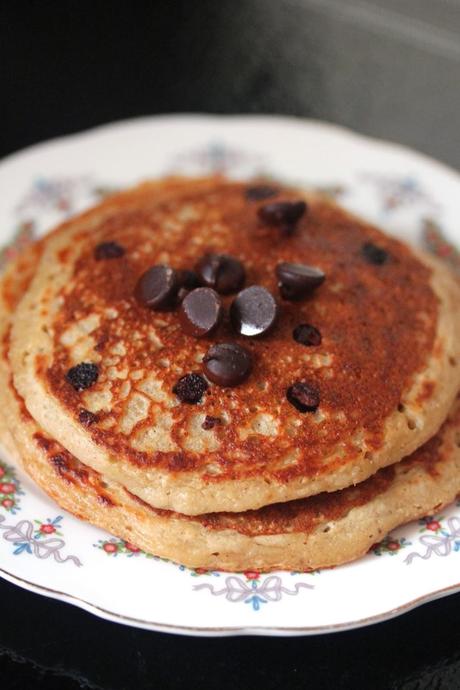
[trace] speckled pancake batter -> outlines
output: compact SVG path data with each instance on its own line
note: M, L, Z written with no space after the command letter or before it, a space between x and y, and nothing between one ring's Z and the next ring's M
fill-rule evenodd
M262 198L244 183L207 179L147 184L117 196L60 227L47 241L33 282L15 314L10 355L16 387L33 419L75 457L154 507L194 514L216 511L240 511L338 489L363 481L383 466L390 465L416 449L438 430L455 398L460 382L458 288L444 269L330 203L292 189L275 188ZM236 294L220 294L225 316L215 331L200 339L183 330L178 307L168 311L150 309L135 296L140 277L152 266L164 265L176 271L192 271L208 253L229 255L244 265L246 287L256 285L268 290L279 306L276 320L269 330L254 338L239 334L228 314ZM206 357L212 345L231 342L250 353L252 365L244 380L231 388L214 382L207 376ZM288 299L292 285L278 287L280 263L306 264L324 273L324 280L308 293ZM318 334L312 345L293 334L307 324ZM178 382L193 375L193 387L180 387Z
M41 246L35 245L11 266L1 284L0 297L0 337L3 344L0 361L0 400L3 413L0 440L5 442L5 428L9 429L7 441L10 447L13 441L26 471L58 504L78 517L107 530L134 546L193 567L234 570L257 569L263 570L278 569L305 570L336 565L361 556L390 530L406 521L437 511L453 499L460 489L460 405L455 404L448 419L436 436L403 461L381 470L359 485L338 491L240 513L223 512L192 517L153 508L120 485L80 462L40 428L29 413L13 385L8 358L10 315L32 275Z

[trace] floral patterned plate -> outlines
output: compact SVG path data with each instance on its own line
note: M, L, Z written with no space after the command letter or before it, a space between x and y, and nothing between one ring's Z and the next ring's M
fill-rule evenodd
M312 634L362 626L399 614L421 603L460 590L460 503L399 529L374 546L366 557L349 565L314 573L282 572L267 574L251 571L231 574L188 569L146 554L130 544L82 522L65 513L40 491L5 452L0 457L0 575L21 587L74 604L107 619L149 629L200 635L258 634L281 635ZM319 188L389 231L442 256L456 271L460 271L460 176L440 164L401 147L371 140L324 123L269 117L169 116L128 121L32 147L0 162L0 190L1 265L55 223L98 201L108 191L167 173L206 174L214 171L245 179L257 174Z

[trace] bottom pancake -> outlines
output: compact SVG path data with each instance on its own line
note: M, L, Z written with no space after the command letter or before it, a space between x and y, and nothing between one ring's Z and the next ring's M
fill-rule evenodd
M217 513L191 517L150 507L118 484L105 478L80 462L40 430L10 386L2 385L0 396L8 427L14 438L25 469L35 482L62 507L77 517L98 526L148 552L189 566L217 570L308 570L337 565L358 558L396 526L436 511L453 500L460 491L460 404L456 405L450 417L435 437L408 458L394 466L381 470L361 484L339 491L241 513Z

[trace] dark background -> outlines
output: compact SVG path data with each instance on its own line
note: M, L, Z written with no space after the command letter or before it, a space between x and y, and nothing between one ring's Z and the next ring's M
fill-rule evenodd
M336 122L368 134L400 141L460 167L458 120L460 109L460 0L251 0L127 2L123 1L23 2L2 2L0 29L1 126L0 153L5 154L34 142L116 119L166 112L278 113L312 117Z
M361 132L405 143L460 168L460 139L458 131L460 104L460 0L232 0L161 2L17 1L0 4L0 157L41 140L136 115L174 112L277 113L318 118L346 125ZM402 688L410 690L460 688L460 594L432 603L397 619L361 630L308 638L286 639L244 638L192 639L140 631L102 621L74 608L29 593L0 581L0 689L38 688L65 690L82 687L119 689L142 688L249 688L263 683L265 689L326 688Z

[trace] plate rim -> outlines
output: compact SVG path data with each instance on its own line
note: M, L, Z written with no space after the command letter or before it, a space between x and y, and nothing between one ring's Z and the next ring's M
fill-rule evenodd
M128 127L156 122L179 122L191 120L196 122L206 120L216 122L231 122L245 124L251 123L289 125L295 124L308 126L331 133L335 132L342 136L392 151L397 151L413 157L426 164L434 166L441 172L454 176L460 184L460 171L453 167L407 145L388 139L361 133L347 126L321 119L275 114L271 115L250 113L234 115L230 114L196 113L172 113L148 115L116 120L93 126L88 128L46 139L17 150L0 158L0 169L5 166L17 162L31 154L37 153L50 147L69 143L78 138L85 138Z
M7 581L18 586L22 589L74 606L94 615L103 620L141 629L164 633L180 635L192 635L198 637L262 636L267 637L294 637L330 634L358 629L391 620L411 611L425 604L460 592L460 582L416 598L397 607L375 615L343 623L319 626L304 627L276 626L240 626L198 627L161 623L139 619L110 611L78 596L33 583L0 567L0 576Z

